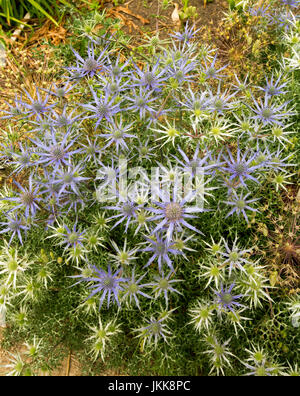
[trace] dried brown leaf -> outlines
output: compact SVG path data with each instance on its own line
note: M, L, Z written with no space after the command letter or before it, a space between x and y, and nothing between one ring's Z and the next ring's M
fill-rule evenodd
M114 9L118 12L122 12L135 18L139 20L145 25L150 23L150 21L142 16L133 12L127 8L125 7L119 6L115 8Z

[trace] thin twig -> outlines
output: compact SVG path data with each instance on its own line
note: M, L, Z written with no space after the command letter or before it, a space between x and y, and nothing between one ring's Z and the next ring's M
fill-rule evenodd
M66 371L66 376L69 376L70 371L71 361L72 351L70 350L68 358L67 366Z

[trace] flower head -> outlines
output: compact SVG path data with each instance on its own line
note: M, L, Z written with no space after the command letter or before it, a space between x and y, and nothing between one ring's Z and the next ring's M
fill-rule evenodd
M54 129L52 128L48 139L44 138L44 141L38 140L32 140L32 143L37 147L36 153L40 158L35 162L44 166L53 166L55 171L56 170L63 165L68 166L73 155L82 151L81 149L72 150L72 146L76 143L76 138L70 139L73 132L70 127L64 135L62 140L60 142L57 138L57 135Z
M282 125L282 120L288 117L293 114L291 111L281 111L285 109L288 102L285 102L277 107L275 102L271 103L271 96L266 92L265 96L264 101L260 103L253 98L254 106L256 107L250 107L254 114L251 119L262 121L263 125L273 124Z
M30 228L26 226L26 224L22 218L20 218L16 215L12 217L7 214L6 217L7 222L0 222L0 225L5 228L1 230L0 233L1 234L8 232L11 233L11 237L9 243L10 245L11 243L13 238L17 235L21 244L23 244L21 231L26 231Z
M37 204L42 200L39 196L39 187L34 187L32 175L30 175L28 188L21 186L18 182L14 182L20 190L18 197L8 197L4 200L13 201L19 204L11 210L16 210L20 208L25 209L25 216L26 218L30 216L35 217L36 211L41 208Z
M196 35L200 30L201 29L195 29L195 25L189 26L189 24L187 22L186 24L183 32L175 32L169 36L173 37L171 38L174 38L180 42L189 42L193 39L194 39Z
M239 146L236 154L236 160L233 156L230 150L228 148L227 151L229 157L223 156L225 163L223 167L221 168L223 172L230 174L229 181L233 181L234 179L245 187L247 188L246 181L251 180L259 184L259 180L250 174L263 165L259 164L253 165L254 159L255 161L256 153L252 154L247 158L249 153L249 149L242 154Z
M156 348L160 339L163 339L168 344L168 338L171 334L167 326L164 322L168 317L168 315L156 319L153 315L150 319L146 319L147 325L133 331L141 333L136 337L141 337L142 348L143 350L146 344L150 345L154 343L154 348Z
M102 97L98 97L97 92L94 91L92 87L90 88L94 101L90 103L86 104L82 104L82 107L92 114L84 117L82 119L96 119L95 128L96 130L97 128L103 119L104 119L109 123L113 121L113 116L121 111L119 104L115 102L115 97L111 97L107 90L104 95L102 93Z
M257 87L260 89L270 96L275 96L286 93L287 92L282 89L288 84L288 82L280 83L280 81L282 77L282 75L279 75L276 81L274 81L274 77L272 74L270 81L266 78L266 83L265 87Z
M178 184L175 183L174 186L172 199L166 196L160 191L158 193L164 202L156 202L156 205L160 208L148 208L146 209L155 214L155 215L151 220L155 221L159 220L159 224L154 229L153 233L166 229L167 233L167 240L171 241L174 230L176 230L180 232L184 229L181 227L186 227L193 231L201 234L202 232L187 222L186 219L195 218L195 216L190 213L197 213L206 211L205 209L197 207L189 207L185 205L195 194L194 190L188 194L184 198L179 200L177 196L177 192Z
M165 69L160 69L160 60L158 59L154 66L151 67L147 64L146 70L142 70L137 66L135 64L135 69L136 75L133 75L132 78L133 83L132 85L133 87L140 86L146 88L144 89L159 91L161 86L164 81L168 79Z
M138 278L136 278L135 269L134 267L131 274L131 277L126 284L125 289L124 299L128 298L131 305L132 300L134 299L136 306L140 309L139 301L138 299L138 295L140 295L146 298L150 298L151 299L152 297L140 290L142 289L142 288L150 286L150 284L139 284L146 275L146 273Z
M160 273L162 270L162 265L164 261L173 272L174 270L172 263L168 255L170 253L175 255L182 254L179 250L176 249L174 244L167 240L163 238L161 234L156 233L154 238L150 238L146 237L146 239L149 243L149 246L141 250L144 252L151 252L152 256L144 267L144 268L149 266L156 258L158 261L158 265Z
M72 51L76 58L77 62L77 66L68 67L67 70L69 70L73 73L77 73L81 77L88 76L93 77L97 72L105 70L103 65L107 57L107 47L104 48L97 58L95 54L93 43L89 43L88 48L87 54L87 58L83 58L71 47Z
M117 204L119 205L103 207L105 208L104 209L119 211L120 213L116 215L110 217L109 219L117 218L121 218L113 225L112 229L124 221L126 221L125 232L127 232L128 227L130 223L131 222L135 220L137 216L137 209L140 207L136 203L129 200L128 200L124 202L122 202L122 201Z
M155 282L149 284L149 286L152 286L154 290L155 296L156 298L163 294L165 299L166 304L168 307L168 292L173 292L179 294L183 294L176 290L173 286L173 284L182 280L175 279L171 279L171 276L175 273L172 271L169 272L168 275L164 275L164 273L162 270L161 275L157 276L155 276Z
M217 303L220 309L230 310L230 311L234 313L234 306L236 306L241 307L242 305L236 301L234 300L236 300L243 296L242 294L236 295L231 294L233 288L235 285L233 282L228 289L223 289L223 285L221 285L221 290L219 291L214 291L218 298L217 299Z
M99 306L99 310L103 304L106 297L107 297L107 308L109 308L110 303L116 303L120 308L120 302L119 298L120 292L124 290L124 285L128 280L127 278L123 278L120 274L122 270L120 269L113 273L110 266L108 266L108 270L98 269L96 266L92 265L93 275L86 278L82 278L82 281L93 282L95 283L88 288L93 290L88 298L92 297L98 293L102 293L100 299Z
M215 64L217 59L217 55L216 53L210 65L207 65L206 59L204 62L205 62L205 67L202 66L203 72L205 76L206 79L210 79L211 78L219 80L223 78L225 76L221 74L219 74L220 72L221 71L227 67L226 65L218 69L215 66Z
M98 135L97 136L101 138L106 138L107 140L107 144L103 147L103 151L104 150L108 147L114 143L116 147L116 151L119 152L119 149L122 148L128 151L128 147L125 140L127 138L136 138L136 136L128 133L132 128L132 124L127 125L123 125L123 122L121 117L118 123L113 121L113 122L109 124L107 133Z
M258 198L247 200L247 198L250 194L251 193L247 193L245 196L242 192L239 197L236 192L237 191L233 191L233 196L231 197L231 201L226 201L225 203L229 205L232 205L233 207L226 217L228 217L234 213L235 213L239 216L241 214L243 215L247 223L249 222L246 212L246 210L249 210L253 212L257 212L257 208L256 210L248 205L254 202L255 202L260 198Z
M35 95L36 93L36 97L35 99L30 95L28 91L24 90L28 99L29 99L30 103L24 102L20 99L17 100L19 104L21 104L25 110L26 117L35 116L37 119L42 118L41 116L48 112L52 110L52 108L56 106L56 103L49 105L48 106L49 94L43 99L42 98L40 94L39 90L36 86Z
M252 250L250 249L242 249L244 250L239 249L237 242L237 237L236 237L232 247L230 249L226 241L224 239L224 243L226 250L226 252L221 251L220 254L224 257L225 257L224 265L229 264L229 272L230 276L231 274L232 269L238 268L242 271L246 271L245 270L243 266L245 264L252 264L243 256L246 256L244 255Z

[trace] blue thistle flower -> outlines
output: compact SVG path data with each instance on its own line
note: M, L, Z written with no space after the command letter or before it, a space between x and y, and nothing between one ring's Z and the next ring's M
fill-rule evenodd
M77 62L76 67L72 66L72 67L65 68L73 73L77 73L78 77L80 76L81 78L86 76L93 77L96 73L100 71L104 72L104 64L106 60L107 56L107 50L108 46L105 47L99 55L98 57L95 57L95 53L93 43L88 43L87 58L82 58L72 47L71 49L76 58Z
M59 193L61 186L58 184L54 183L54 176L51 171L51 175L47 170L48 169L44 169L44 175L41 179L37 181L38 184L41 188L41 193L43 196L43 202L47 203L48 201L50 204L50 206L57 205L59 205Z
M186 24L183 32L173 32L175 33L170 35L170 36L178 41L183 43L184 42L188 43L193 39L194 39L196 35L200 30L201 29L196 29L195 31L195 25L192 25L190 28L187 22Z
M39 149L36 153L40 158L35 163L40 164L46 167L52 165L55 171L61 166L64 165L69 166L71 157L76 153L82 152L82 149L77 149L70 152L70 148L75 144L77 138L73 138L68 144L67 141L73 132L70 127L65 134L61 142L57 141L55 130L51 129L50 139L47 139L43 142L39 140L31 140L37 147Z
M117 59L113 62L108 55L107 60L107 64L105 67L105 69L109 76L114 80L120 80L124 77L126 77L130 75L130 71L125 71L126 67L130 64L130 59L126 60L126 62L122 64L120 64L120 54L118 54Z
M71 211L76 214L80 209L84 207L87 199L84 199L82 195L80 195L72 193L68 193L68 194L62 196L61 199L61 204L60 206L67 209L66 214L67 214Z
M19 100L17 95L17 93L15 96L14 105L12 105L9 103L5 101L4 103L9 107L9 110L2 110L0 111L8 115L0 117L0 119L5 119L16 118L20 116L22 116L26 117L26 113L23 104L21 107L20 102L22 105L22 94Z
M82 120L87 119L96 119L95 128L96 129L104 118L109 123L113 121L113 116L121 111L119 104L115 102L115 98L113 97L111 98L107 90L104 95L100 99L95 92L91 86L90 88L91 92L94 99L94 102L87 104L81 104L82 107L94 114L87 116L83 117Z
M94 161L94 164L102 164L100 160L101 156L101 150L97 142L97 138L91 141L88 136L87 138L86 136L87 143L85 144L80 143L82 147L83 147L81 152L86 157L84 157L86 162Z
M247 188L246 181L251 180L257 183L260 183L256 178L251 175L254 171L262 166L262 164L252 165L252 164L256 157L256 153L252 154L247 160L249 150L245 151L243 155L242 154L240 148L238 147L235 160L230 150L228 148L227 150L229 158L223 155L225 162L224 166L220 168L223 172L227 172L230 174L229 181L236 179L245 187Z
M276 152L271 153L268 163L268 167L270 167L276 170L280 170L284 172L286 172L286 170L285 168L289 166L295 166L295 164L292 164L288 163L288 159L292 157L293 155L293 153L290 154L283 158L282 159L282 155L281 155L285 149L283 148L278 147L278 148L276 151Z
M31 120L30 119L30 124L33 126L35 126L35 128L30 130L30 132L31 134L35 132L40 132L47 138L49 137L53 128L53 121L52 114L46 114L42 117L44 118L37 118L35 121Z
M80 164L75 166L71 165L68 165L67 170L63 169L58 169L55 175L54 179L53 184L57 184L60 186L59 195L59 197L62 193L67 192L73 191L74 193L79 195L78 184L79 184L83 181L88 180L88 178L80 176L80 173L82 169L81 165Z
M77 231L77 224L75 223L72 230L70 230L68 226L64 225L64 230L66 231L65 233L61 233L61 237L65 238L64 239L64 240L59 243L62 245L66 245L66 249L70 247L74 248L79 245L83 246L84 237L85 231L81 232Z
M31 95L29 94L27 90L24 89L25 92L28 99L29 99L30 103L24 102L23 103L22 99L17 99L18 103L20 104L26 109L25 114L23 113L26 117L34 116L38 119L39 118L46 113L50 111L52 111L53 107L55 107L57 103L52 104L47 106L49 98L49 93L43 100L39 92L39 90L36 86L35 94L36 92L36 99L33 99Z
M157 100L157 98L153 96L153 91L147 91L141 87L140 86L139 93L135 92L133 93L133 97L127 96L124 98L133 103L128 107L127 107L126 111L133 110L139 112L139 115L141 119L145 118L147 112L151 113L152 114L156 111L148 105Z
M59 86L58 86L54 83L52 83L50 89L48 90L42 88L40 89L56 97L61 98L65 98L68 93L76 86L76 84L70 85L70 82L68 82L63 85Z
M260 149L259 145L259 141L257 141L257 145L255 155L254 163L263 167L271 167L270 162L272 155L268 147L265 147L264 150Z
M189 159L183 150L179 147L178 148L179 153L180 153L183 158L183 161L178 159L177 157L173 155L173 156L176 160L181 166L183 171L189 173L194 177L197 172L197 171L201 170L201 173L206 173L208 169L210 169L218 165L216 164L207 165L208 156L205 156L202 158L199 157L199 143L192 158L193 159Z
M249 204L258 200L259 198L247 200L247 197L251 194L249 193L245 194L244 196L242 192L239 197L235 191L233 191L235 196L231 197L232 201L226 201L225 203L233 206L233 209L227 214L226 218L235 213L239 216L242 213L247 223L249 222L246 212L246 210L249 210L253 212L257 212L258 210L253 208L249 206Z
M257 88L263 91L268 95L271 96L275 96L286 93L287 92L282 89L289 83L287 82L285 82L281 84L280 81L282 77L282 75L281 73L275 82L274 79L273 73L269 82L267 78L266 79L266 86L264 87L260 87L258 86Z
M230 310L235 315L234 306L242 307L242 306L239 302L234 301L244 296L242 294L236 295L235 296L231 293L233 288L235 285L235 283L232 283L228 289L223 289L223 285L221 285L221 291L218 291L220 292L214 290L215 294L218 296L217 303L220 309Z
M116 96L127 89L130 82L129 80L125 81L125 82L120 78L107 78L103 76L99 77L103 86L103 90L109 95L114 97Z
M268 13L270 8L270 4L264 4L260 6L250 7L249 6L249 11L251 15L256 17L265 18L268 20L271 18L271 14Z
M59 114L55 112L52 113L53 119L52 125L55 127L60 128L69 127L74 123L80 118L80 115L75 115L77 116L73 117L72 116L75 111L76 110L71 111L71 113L69 114L67 114L68 105L65 105L62 112Z
M13 155L14 159L15 160L10 163L17 166L13 173L19 173L24 170L29 168L37 164L36 162L32 160L32 158L33 152L26 147L24 148L22 144L20 142L19 147L21 152L19 153L14 152Z
M120 213L111 217L107 219L109 220L115 218L120 218L114 225L111 229L115 228L118 225L124 221L126 221L125 232L126 234L130 222L135 220L137 216L137 209L140 207L136 203L129 200L128 200L124 202L119 202L118 205L104 207L104 209L119 211Z
M212 112L215 112L219 114L224 114L224 112L228 110L232 110L235 106L237 102L230 102L230 98L231 100L236 94L236 92L232 93L233 94L228 95L228 90L222 93L221 92L220 84L219 83L216 95L214 95L210 89L208 92L210 97L209 99L208 110Z
M159 190L158 193L163 202L154 202L160 208L154 208L150 207L146 209L155 214L155 216L151 220L155 221L157 220L161 220L159 224L155 228L153 232L154 234L158 231L166 229L167 231L167 240L172 240L173 231L177 230L179 232L183 231L182 226L186 227L195 232L199 233L203 235L201 231L196 228L188 223L187 223L186 219L191 218L196 218L196 216L190 214L195 212L200 213L207 211L206 209L195 207L189 207L185 206L188 201L196 194L192 191L179 201L177 196L178 188L178 183L174 183L173 196L171 201L170 197L164 196L163 192Z
M191 61L187 58L183 58L178 60L173 57L172 59L172 63L168 67L168 76L176 81L180 84L187 82L193 82L195 77L195 75L189 75L190 72L196 69L197 65L196 61Z
M90 299L98 293L102 293L100 299L99 308L100 310L107 296L107 308L109 308L111 302L114 303L115 301L120 308L120 304L119 297L120 292L124 290L124 285L121 283L128 283L128 278L120 276L122 269L117 270L115 273L112 273L111 267L109 265L107 272L102 269L98 269L96 266L92 265L91 268L94 272L91 277L83 278L82 281L92 282L96 283L88 288L93 290L87 299Z
M182 42L176 42L172 41L172 48L168 47L168 49L164 51L164 56L163 63L167 65L169 65L173 63L173 61L179 61L185 60L186 62L191 61L195 61L197 58L197 54L195 54L195 46L189 42L186 41Z
M166 239L162 237L161 233L156 233L154 237L148 238L150 237L145 237L150 244L151 245L141 250L143 252L151 252L152 256L144 267L145 268L152 264L156 258L158 262L159 271L162 272L162 265L164 261L174 273L174 269L171 261L168 255L170 253L176 255L181 255L181 252L175 248L175 243L171 242Z
M260 103L253 98L253 100L255 107L248 106L256 114L250 118L261 121L263 125L274 124L282 125L281 119L282 120L293 114L291 111L283 112L282 111L286 106L290 102L286 102L278 106L273 103L272 105L270 96L267 92L265 95L264 102Z
M219 73L227 67L227 65L224 66L218 69L216 69L215 64L217 59L217 55L216 53L210 65L207 65L206 59L205 61L204 59L205 67L201 66L206 79L208 79L212 78L220 81L225 76Z
M145 72L141 70L138 66L134 64L134 67L137 74L132 76L132 80L133 82L132 87L140 86L146 89L154 91L159 91L161 87L163 82L168 79L165 68L160 70L160 59L158 59L156 63L152 67L147 64Z
M240 81L235 72L234 75L234 76L237 82L237 84L232 84L232 85L235 89L237 91L242 93L245 92L249 85L248 80L248 73L246 76L243 82Z
M136 136L128 133L128 132L132 127L133 123L132 123L128 125L123 125L123 124L122 116L118 122L111 121L113 122L108 126L108 128L110 133L108 133L97 135L99 137L105 138L108 140L107 144L103 147L103 151L104 150L111 145L114 144L116 145L116 151L118 152L121 147L124 149L128 150L128 147L125 141L125 138L136 138Z
M193 90L189 87L188 94L183 93L183 98L185 98L178 102L182 106L193 112L196 117L198 116L198 117L207 109L210 102L207 96L207 91L203 92L195 94Z
M0 226L5 227L4 229L0 231L0 234L7 233L5 232L11 233L11 237L9 242L9 246L16 234L17 235L21 244L23 245L22 236L21 231L26 231L30 228L25 225L23 220L16 215L12 217L7 214L6 215L7 222L0 222Z
M20 190L18 197L11 197L1 198L1 200L5 199L6 200L16 202L18 205L9 211L14 211L20 208L25 209L25 217L28 218L31 214L34 218L36 211L41 208L37 204L42 200L39 196L39 187L34 187L33 182L32 175L30 175L28 188L22 187L18 182L14 181L14 182Z

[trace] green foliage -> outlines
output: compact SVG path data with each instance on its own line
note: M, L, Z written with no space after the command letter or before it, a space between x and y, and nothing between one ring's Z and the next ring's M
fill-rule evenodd
M23 23L22 20L26 13L30 13L30 18L36 17L40 18L45 17L53 22L57 27L64 14L62 11L62 6L72 7L72 4L66 0L54 0L50 2L45 0L26 0L28 1L20 0L0 0L0 23L7 27L11 26L12 22L16 24Z

